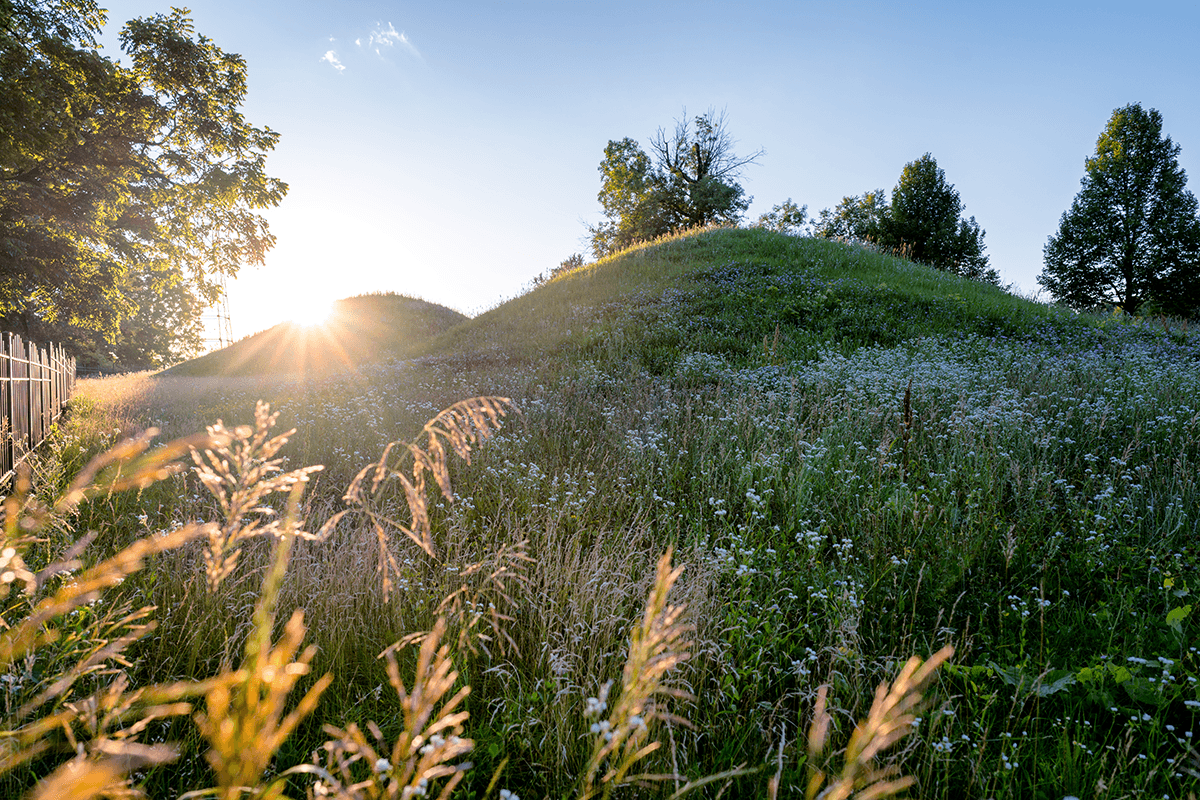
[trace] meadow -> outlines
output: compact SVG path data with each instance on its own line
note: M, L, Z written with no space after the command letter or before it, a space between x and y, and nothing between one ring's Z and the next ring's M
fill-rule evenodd
M1068 313L862 247L748 228L679 235L576 269L430 339L422 357L374 362L347 373L222 377L124 376L84 382L69 418L35 468L25 507L9 501L3 674L6 722L0 794L50 797L96 763L152 797L348 797L883 796L901 791L928 798L1194 797L1200 786L1200 639L1193 594L1200 589L1200 333L1179 321ZM152 426L161 442L203 433L219 419L224 425L187 444L214 457L134 449L93 476L85 467L93 457Z

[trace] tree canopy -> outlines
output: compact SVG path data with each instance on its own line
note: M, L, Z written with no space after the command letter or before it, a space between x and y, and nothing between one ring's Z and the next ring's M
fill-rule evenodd
M890 247L909 253L913 260L967 277L982 278L988 274L988 258L983 253L984 232L973 217L966 219L961 218L964 207L954 186L946 181L944 173L930 153L926 153L920 158L906 165L892 194L889 217L885 226Z
M998 274L988 266L988 258L984 253L984 232L974 218L962 219L964 206L956 189L946 180L944 172L929 152L904 166L889 203L885 192L879 189L856 196L847 196L832 210L824 209L816 221L815 230L817 236L873 243L930 266L967 277L998 283Z
M807 216L807 205L798 207L789 197L785 202L773 206L771 210L760 215L754 226L790 235L803 235L808 231L810 222Z
M1147 306L1166 313L1192 317L1200 307L1200 221L1197 217L1197 199L1186 188L1186 174L1178 163L1180 147L1162 134L1162 116L1156 109L1145 110L1137 103L1116 109L1097 141L1095 154L1087 159L1080 189L1069 210L1063 214L1057 233L1050 237L1044 249L1044 270L1037 280L1058 300L1080 310L1116 305L1133 314Z
M599 168L602 177L599 198L606 220L589 228L593 252L597 259L640 241L649 240L685 228L716 223L737 223L751 202L737 181L744 167L757 161L764 151L759 150L743 158L734 153L735 142L729 133L724 113L711 110L692 119L677 120L672 133L660 128L650 141L650 155L633 138L609 141Z
M845 196L834 209L823 209L814 223L815 235L824 238L881 244L884 239L883 227L885 219L890 213L886 192L880 189L864 193L861 197L856 195Z
M0 75L5 89L0 99L0 312L5 324L41 338L58 338L78 353L103 339L115 359L119 349L138 366L154 366L199 344L199 316L220 295L222 276L234 276L243 263L261 263L274 240L258 210L279 204L287 185L265 174L265 158L279 138L272 130L249 125L239 110L247 91L245 61L196 34L185 10L130 21L119 34L128 65L103 57L94 47L106 16L92 0L0 0Z

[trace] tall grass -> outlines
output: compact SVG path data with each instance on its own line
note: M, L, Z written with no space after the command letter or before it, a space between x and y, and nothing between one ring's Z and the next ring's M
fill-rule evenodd
M301 497L316 466L284 471L278 454L293 432L273 434L278 415L259 402L252 425L211 424L207 433L148 451L153 429L94 458L50 508L30 497L28 476L5 503L5 587L20 581L24 601L8 609L0 642L0 667L31 666L65 640L72 644L26 685L8 672L10 691L0 775L19 785L36 779L30 795L41 799L139 795L138 771L178 760L178 746L143 741L163 718L190 718L206 747L212 787L186 789L180 798L284 798L289 783L308 781L308 796L359 798L450 796L473 765L461 760L476 744L463 736L470 688L453 664L480 654L472 639L488 639L475 624L486 615L497 633L512 617L480 609L486 594L459 589L439 604L431 630L411 633L382 650L388 682L400 706L399 731L389 747L385 727L373 721L323 725L327 740L313 752L312 761L285 767L278 762L284 745L315 710L334 679L328 671L305 686L319 647L302 647L307 631L303 609L294 609L276 639L277 621L293 548L301 540L325 544L346 513L335 514L315 533L305 532ZM146 573L147 558L199 543L203 551L193 585L211 598L245 565L239 557L255 538L273 541L246 630L240 660L226 656L213 676L139 686L130 657L138 640L155 633L155 606L132 607L141 590L118 594L119 613L86 618L79 611L109 599L104 592ZM608 796L621 785L680 779L680 774L630 773L663 745L651 733L662 723L688 725L665 701L691 697L668 680L690 656L683 606L667 604L680 573L669 552L659 560L641 624L633 628L620 687L611 714L592 725L594 743L580 782L579 797ZM402 576L381 523L387 520L428 558L435 558L423 474L429 471L447 499L451 497L446 448L464 458L494 432L510 401L483 397L453 405L425 425L423 444L394 442L349 485L345 499L360 505L398 479L410 524L391 523L378 509L367 513L368 524L380 539L385 604L392 584L383 563ZM24 560L39 531L52 525L69 528L72 514L89 499L152 486L180 472L182 455L190 452L196 479L215 499L220 521L186 525L172 532L144 536L74 578L95 535L77 538L62 558L35 575ZM398 654L410 643L418 643L413 681L406 686ZM612 685L611 680L589 701L584 716L603 715ZM488 573L484 583L501 586L519 573L504 564ZM677 796L714 781L751 774L739 768L683 786ZM410 458L412 480L389 464L393 449ZM281 514L269 502L280 493L288 496ZM447 635L455 623L461 631L455 649ZM467 568L466 575L486 570L482 563ZM484 792L495 788L503 763ZM43 777L42 765L60 764Z
M913 793L933 797L1189 796L1199 785L1192 759L1200 706L1195 614L1199 348L1195 332L1128 317L1077 317L862 249L753 231L718 231L680 238L563 276L443 341L436 359L370 366L336 378L223 381L167 379L87 382L78 413L38 481L61 489L90 454L145 424L179 437L223 417L228 432L253 423L256 398L270 400L280 427L299 430L275 456L284 472L315 464L298 515L314 530L348 508L341 496L362 467L464 395L510 396L522 411L452 468L456 502L430 497L418 537L399 479L382 482L367 511L340 517L323 542L295 540L278 594L277 619L304 608L305 642L317 647L295 693L329 673L331 682L310 718L297 724L268 771L306 763L337 778L344 760L355 781L369 780L370 756L330 755L328 724L383 757L403 733L402 700L379 653L393 653L410 695L421 645L388 649L411 634L437 630L468 694L454 706L473 745L459 795L567 796L586 791L801 796L816 768L834 782L850 762L887 781L914 777ZM256 537L242 543L236 567L215 592L205 591L202 542L168 552L115 587L116 595L155 606L156 631L126 648L132 686L208 679L241 662L272 548ZM642 789L599 780L619 766L614 750L586 782L603 719L611 732L633 633L644 623L661 552L683 569L670 589L689 656L670 668L670 715L647 727L659 745L621 775L647 780ZM221 517L218 500L185 473L126 494L95 494L22 555L32 573L64 552L78 529L97 531L89 551L111 553L143 536ZM871 720L878 685L893 680L910 656L950 647L956 654L923 693L934 698L867 769L846 747L854 719ZM215 785L198 729L184 718L146 727L180 747L179 759L149 772L142 785L158 797ZM288 775L293 795L332 782L312 771ZM388 461L384 471L413 481L412 463ZM825 748L813 747L813 722L825 717ZM117 601L87 613L119 622Z

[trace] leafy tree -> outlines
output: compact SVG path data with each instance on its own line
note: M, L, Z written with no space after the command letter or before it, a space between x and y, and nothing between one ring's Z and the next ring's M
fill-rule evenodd
M744 167L756 162L763 153L761 149L743 158L734 153L735 142L728 131L724 112L717 113L711 109L691 122L685 117L677 122L672 135L660 128L650 142L659 175L667 187L662 201L682 227L691 227L723 222L732 223L738 221L750 203L737 181Z
M824 238L867 243L880 243L883 239L883 226L890 212L885 191L878 189L859 196L845 196L834 209L823 209L814 224L814 235Z
M185 10L131 21L119 35L129 66L104 58L93 48L105 18L93 0L0 0L0 73L5 89L0 99L0 312L6 324L27 330L52 328L54 338L74 337L80 350L79 331L97 332L112 344L122 341L121 323L136 318L141 308L167 299L174 312L141 315L161 340L145 352L186 350L198 341L198 318L204 307L220 295L221 275L234 276L242 263L260 263L274 241L257 210L279 204L287 185L265 175L265 159L279 135L247 124L239 109L246 94L246 67L242 57L226 53L195 32ZM169 289L174 298L159 298L153 292Z
M162 368L197 355L203 340L202 315L207 305L197 294L192 283L173 270L158 274L150 270L141 270L132 274L122 294L137 310L121 319L115 335L59 321L52 322L32 315L4 319L7 329L17 331L29 340L68 342L80 370L108 372Z
M608 142L600 167L602 185L598 195L606 220L589 228L594 255L599 258L640 241L645 241L688 227L737 222L748 207L750 200L736 181L744 167L755 162L764 153L760 150L743 159L734 153L735 142L727 130L724 114L710 111L691 120L678 120L672 134L660 128L650 140L650 156L631 138Z
M532 286L540 286L561 275L579 268L584 265L584 258L582 254L575 253L560 262L558 266L552 268L534 277L532 281Z
M802 235L808 229L807 206L797 207L789 197L784 203L776 205L768 212L761 215L754 226L791 235Z
M1133 314L1147 304L1155 309L1183 316L1194 315L1200 306L1200 221L1197 217L1197 199L1186 188L1186 174L1178 163L1180 147L1162 135L1162 120L1160 112L1133 104L1115 110L1097 142L1095 155L1086 159L1081 188L1068 211L1062 215L1058 232L1050 237L1044 249L1044 270L1038 280L1055 298L1075 308L1087 309L1116 304Z
M893 192L890 205L882 189L844 198L835 209L822 211L814 227L817 236L873 243L919 262L953 273L993 283L999 283L998 273L988 267L988 259L984 252L984 232L973 217L964 220L961 216L964 207L956 189L946 181L944 173L931 154L927 153L919 159L906 165Z
M672 231L672 221L662 204L664 189L660 176L653 169L649 158L636 141L627 137L619 141L609 141L599 168L603 181L598 197L607 220L589 229L594 256L598 258L625 248L637 242L653 239Z

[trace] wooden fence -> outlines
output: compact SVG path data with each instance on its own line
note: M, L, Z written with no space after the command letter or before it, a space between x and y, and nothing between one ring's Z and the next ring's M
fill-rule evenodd
M0 487L8 483L25 457L46 438L52 425L62 414L75 388L75 359L66 355L61 345L51 344L45 347L25 342L16 334L4 333L0 336L0 412L3 418L0 424Z

